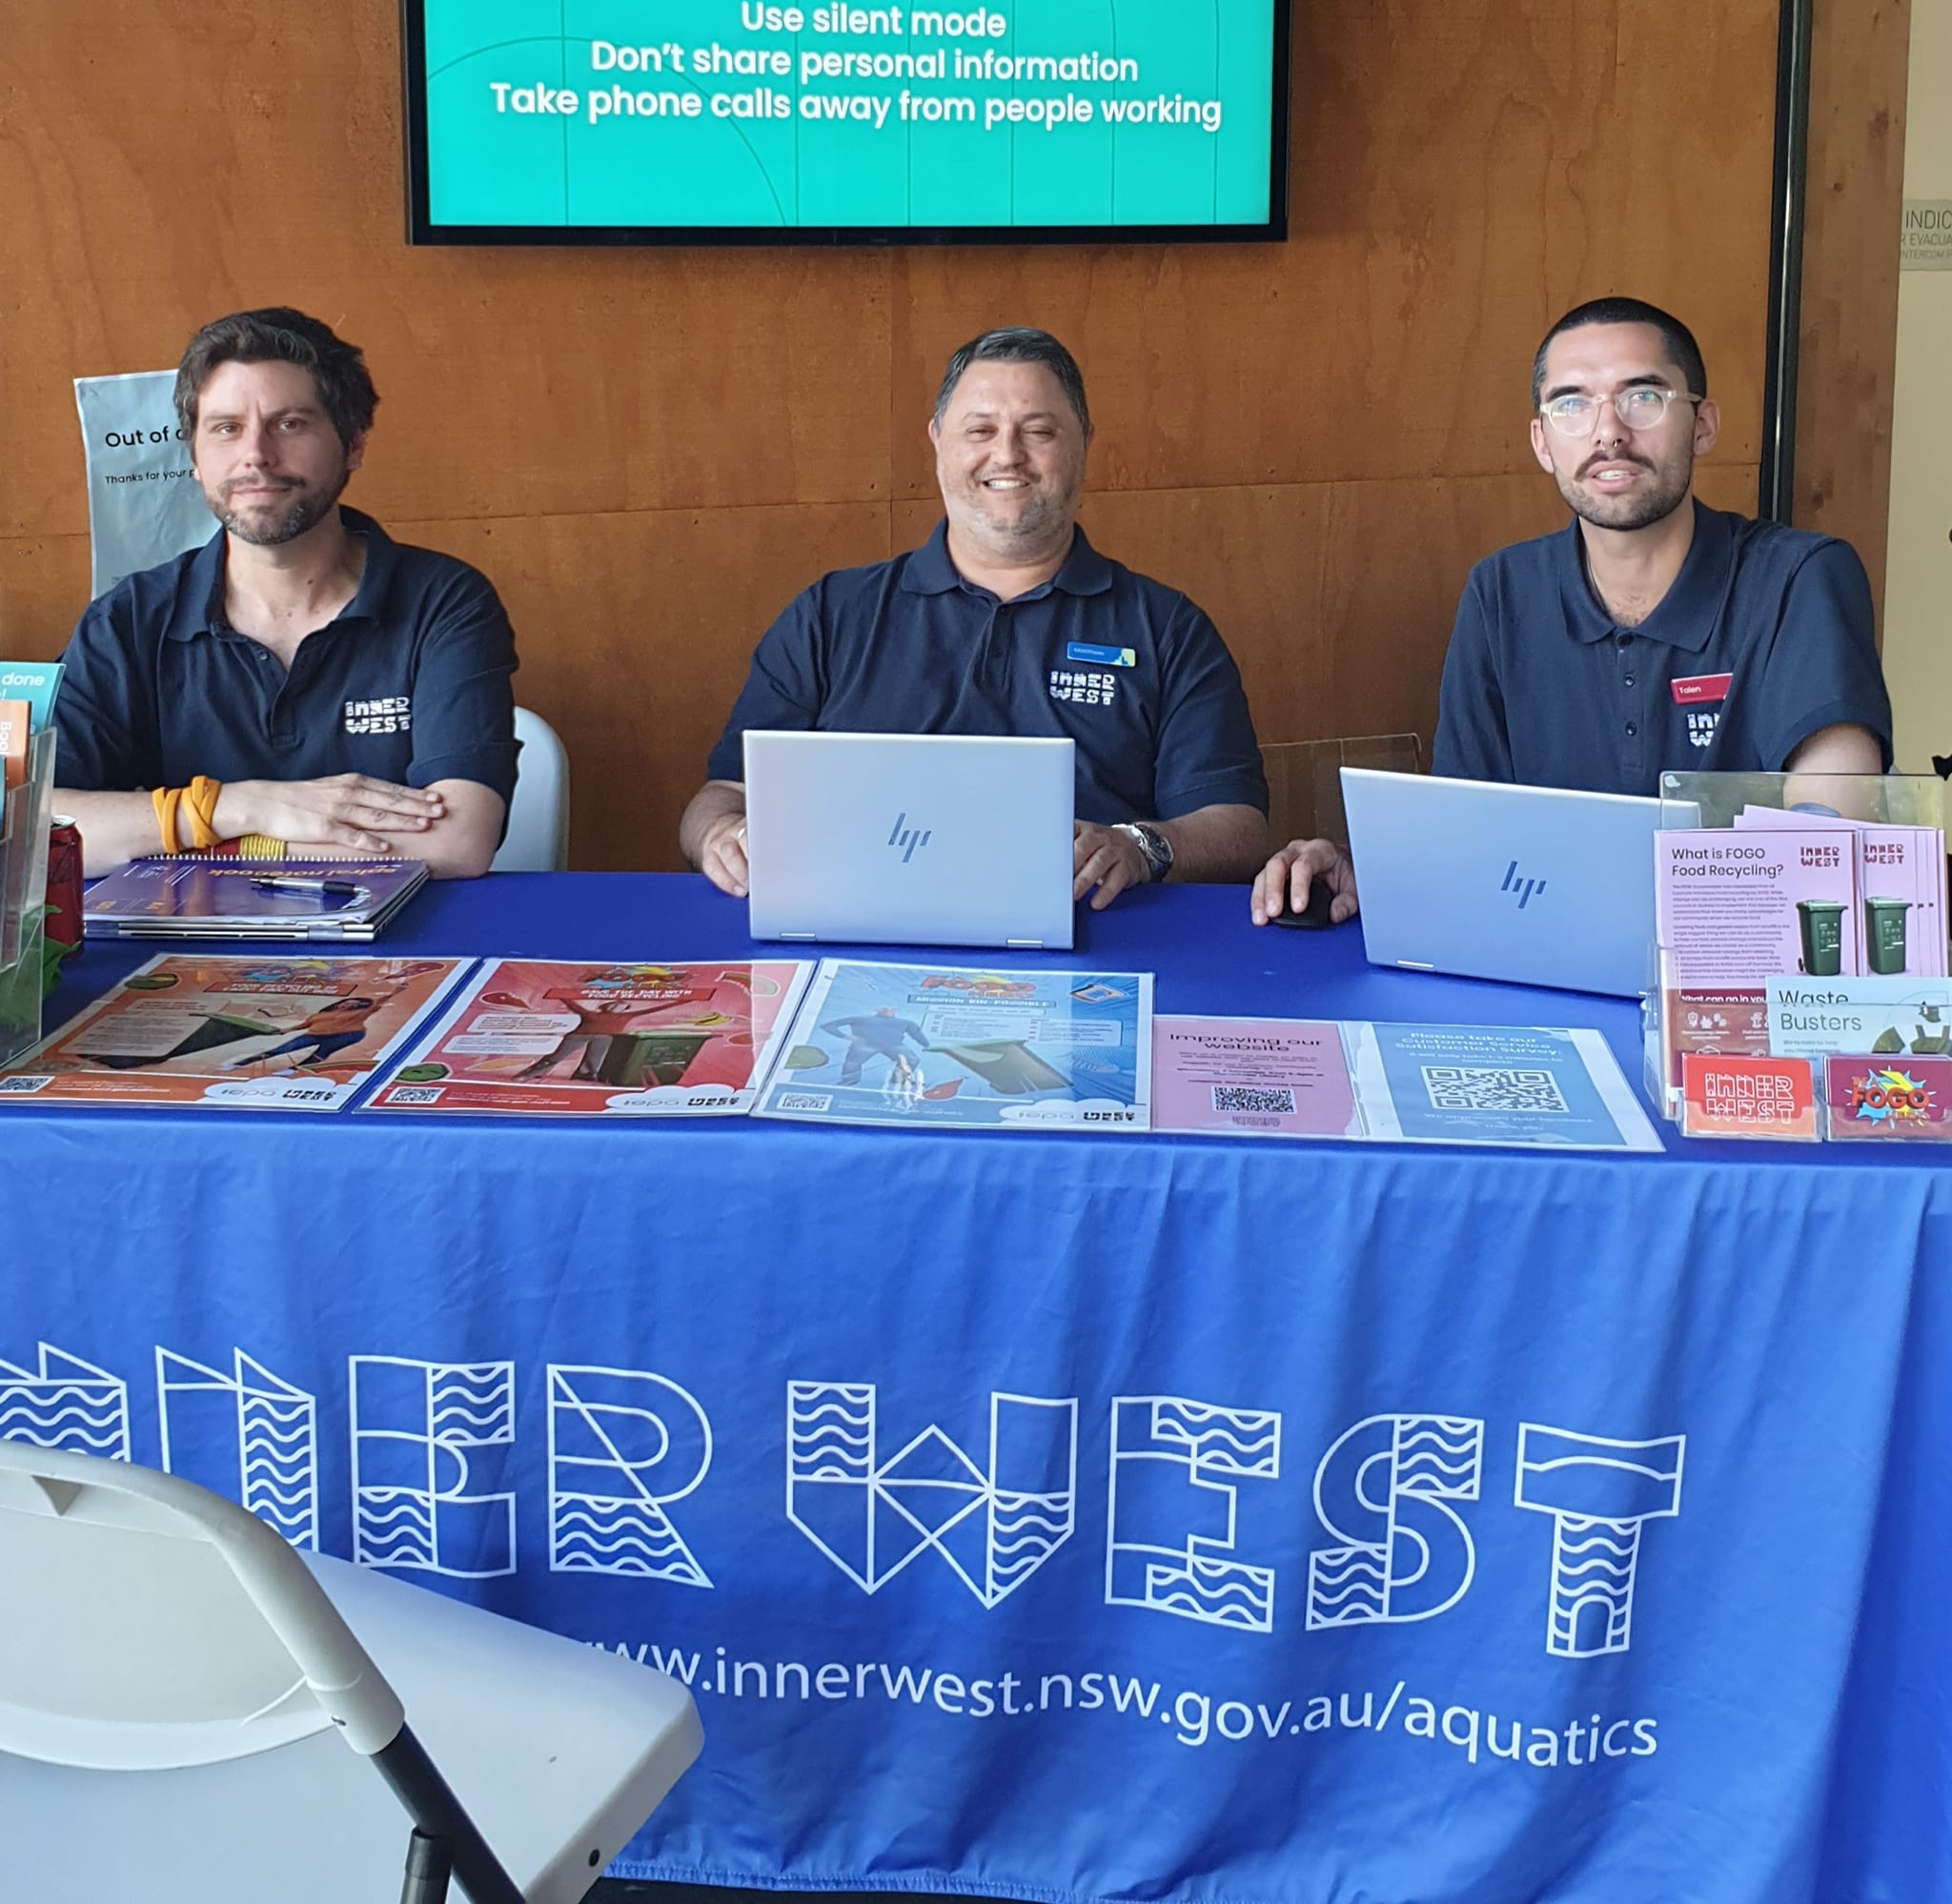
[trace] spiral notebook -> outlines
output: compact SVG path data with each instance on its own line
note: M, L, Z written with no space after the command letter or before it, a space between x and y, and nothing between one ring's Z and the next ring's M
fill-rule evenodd
M227 857L184 855L133 861L91 885L83 901L84 933L92 938L300 940L321 942L369 941L376 937L430 876L423 862L396 859L253 861Z

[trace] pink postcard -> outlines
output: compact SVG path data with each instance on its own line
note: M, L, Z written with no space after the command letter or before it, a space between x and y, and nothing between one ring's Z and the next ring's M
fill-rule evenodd
M1276 1137L1359 1138L1365 1135L1338 1024L1290 1020L1159 1016L1153 1022L1153 1130Z

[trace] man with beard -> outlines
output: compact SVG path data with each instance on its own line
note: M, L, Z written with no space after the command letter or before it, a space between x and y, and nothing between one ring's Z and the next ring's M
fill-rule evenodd
M1472 571L1460 603L1442 676L1433 770L1442 776L1640 795L1654 794L1664 770L1881 772L1890 762L1891 712L1873 638L1872 602L1862 564L1845 542L1710 509L1691 497L1693 458L1714 447L1720 423L1696 339L1674 316L1636 298L1611 297L1580 305L1555 323L1534 358L1531 447L1575 514L1565 530L1494 553ZM1328 881L1335 921L1357 910L1352 870L1321 841L1294 841L1273 854L1256 880L1250 904L1255 923L1305 905L1312 877Z
M1074 892L1101 909L1123 890L1152 881L1246 881L1266 856L1266 785L1239 674L1210 620L1182 595L1099 554L1075 522L1091 430L1081 374L1066 347L1042 330L1015 328L984 333L951 356L927 430L946 516L925 545L889 561L828 575L792 601L759 644L748 678L680 828L682 850L724 892L744 895L742 737L749 728L1072 738L1076 763Z
M1500 551L1475 566L1465 587L1444 669L1433 768L1438 775L1640 795L1656 793L1663 770L1882 772L1890 763L1891 709L1874 644L1871 592L1860 558L1840 540L1709 509L1691 496L1693 459L1714 447L1720 422L1695 338L1674 316L1637 299L1611 297L1581 305L1555 323L1537 352L1533 372L1531 446L1575 515L1564 531Z
M515 780L512 630L493 587L477 571L447 556L393 542L375 520L338 502L364 456L377 397L359 351L301 312L276 307L222 317L196 334L180 363L173 397L196 479L222 530L205 547L127 578L87 608L71 640L57 706L57 807L76 820L90 875L147 853L223 847L271 855L402 854L449 878L484 873L498 845Z

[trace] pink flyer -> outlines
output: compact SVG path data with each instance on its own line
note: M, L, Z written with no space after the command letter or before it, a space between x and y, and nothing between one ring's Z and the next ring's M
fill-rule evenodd
M1943 833L1937 827L1873 823L1750 806L1736 816L1736 830L1769 831L1833 829L1850 833L1855 842L1855 866L1861 932L1861 973L1866 976L1947 976L1946 866Z
M1656 892L1658 942L1669 952L1674 984L1682 989L1761 989L1771 978L1857 976L1862 969L1853 834L1848 829L1678 830L1656 833Z
M1271 1019L1164 1017L1153 1020L1153 1130L1273 1137L1360 1138L1364 1135L1338 1024Z

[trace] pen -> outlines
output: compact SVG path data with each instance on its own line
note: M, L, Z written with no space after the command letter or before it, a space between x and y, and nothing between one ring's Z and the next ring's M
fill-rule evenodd
M355 896L360 889L356 883L323 878L279 877L253 878L250 884L256 890L295 893L321 897Z

